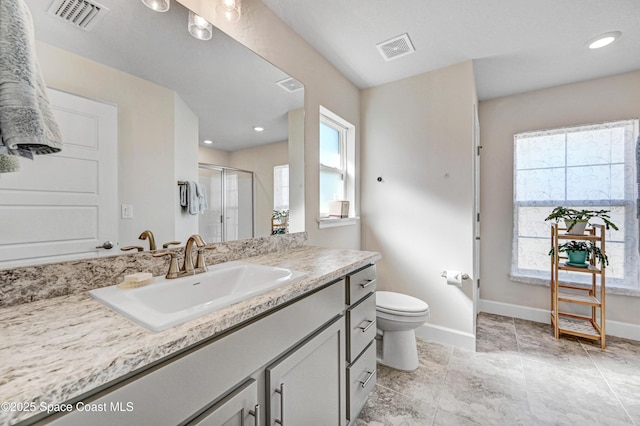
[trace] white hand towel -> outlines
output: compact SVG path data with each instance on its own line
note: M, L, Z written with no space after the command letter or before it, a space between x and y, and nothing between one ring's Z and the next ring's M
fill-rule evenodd
M6 173L15 172L19 171L20 167L19 157L14 155L0 154L0 173Z
M179 186L180 206L184 208L188 208L188 186L185 182L185 184L180 184Z
M36 154L46 154L58 152L62 149L62 140L59 128L51 111L44 83L35 54L34 32L31 14L23 0L0 0L0 129L4 145L14 154L21 155L20 150L29 150Z
M189 181L186 186L187 186L187 201L188 205L187 208L189 214L194 215L198 214L200 211L198 195L197 194L196 183L192 181Z
M198 197L199 209L199 213L204 213L204 212L208 207L206 192L206 188L205 186L198 183L196 183L196 189Z

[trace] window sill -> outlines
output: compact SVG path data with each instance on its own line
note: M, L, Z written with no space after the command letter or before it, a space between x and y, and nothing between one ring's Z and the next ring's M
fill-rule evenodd
M324 218L317 219L318 224L318 228L321 229L336 227L355 225L359 222L359 217L335 218L328 217Z
M515 282L539 286L550 287L550 280L548 279L537 278L510 274L509 276L511 280ZM606 295L615 295L635 297L640 297L640 289L636 289L616 287L606 286ZM591 288L591 285L579 283L563 281L559 283L574 285L578 287Z

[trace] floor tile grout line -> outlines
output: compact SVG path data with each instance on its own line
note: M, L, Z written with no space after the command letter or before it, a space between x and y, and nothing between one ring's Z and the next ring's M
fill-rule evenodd
M624 411L627 417L631 422L632 425L637 426L633 418L630 414L627 409L618 396L602 371L590 353L581 341L578 341L587 354L589 358L593 363L603 379L607 385L607 386Z
M514 336L516 340L516 344L518 352L518 357L522 371L523 376L525 384L525 390L527 398L527 404L529 411L530 416L533 421L534 415L532 408L530 391L529 390L529 384L527 379L527 375L525 370L524 363L521 351L520 344L518 337L518 330L517 330L515 318L512 317L511 320L513 324L514 330Z
M442 396L444 392L445 385L448 377L449 377L450 367L452 361L453 355L455 348L454 346L449 346L448 356L446 368L444 377L442 381L442 388L437 397L435 403L436 410L436 414L441 409L440 404ZM434 414L433 422L435 423L436 415ZM447 410L442 410L445 411Z

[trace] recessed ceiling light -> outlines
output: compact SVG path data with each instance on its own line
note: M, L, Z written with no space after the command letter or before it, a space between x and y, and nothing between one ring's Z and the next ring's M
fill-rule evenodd
M610 32L603 34L597 36L588 41L587 44L590 49L596 49L607 46L612 43L621 36L621 32L617 31L613 31L615 32Z
M211 140L204 140L203 143L208 144L213 144L213 141Z
M264 128L260 126L255 126L254 125L253 130L257 132L261 132L264 131Z

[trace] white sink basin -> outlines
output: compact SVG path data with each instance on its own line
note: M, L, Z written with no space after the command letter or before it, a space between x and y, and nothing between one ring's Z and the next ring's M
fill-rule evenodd
M165 330L177 325L238 302L261 294L284 285L296 282L306 277L306 273L283 268L234 261L207 267L209 272L173 279L155 277L154 282L138 288L122 289L114 285L89 291L90 295L110 308L149 330L157 332Z

